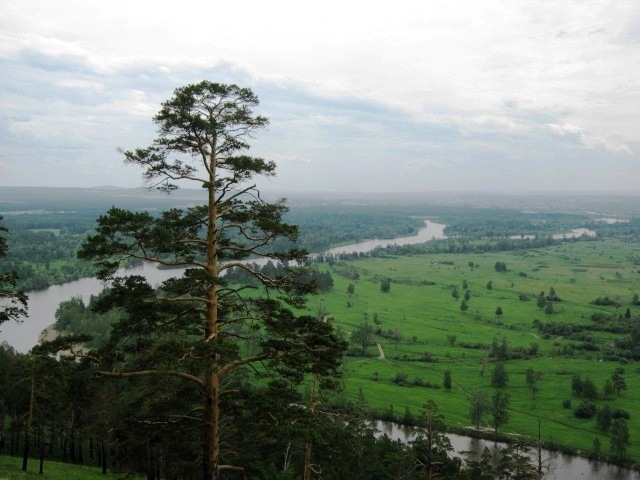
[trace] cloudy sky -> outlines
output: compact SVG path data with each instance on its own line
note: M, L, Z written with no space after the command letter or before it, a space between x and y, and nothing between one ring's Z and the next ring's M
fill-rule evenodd
M261 99L260 112L270 118L271 126L253 142L252 153L278 162L278 176L262 186L273 190L396 191L640 191L640 3L636 0L401 0L394 2L348 0L315 2L265 0L155 2L144 0L0 0L0 185L87 186L141 186L138 169L123 165L119 150L147 146L154 137L153 115L174 88L205 79L251 87Z

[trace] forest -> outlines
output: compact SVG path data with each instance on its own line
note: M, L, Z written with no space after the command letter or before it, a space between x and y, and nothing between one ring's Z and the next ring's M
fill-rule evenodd
M19 318L29 306L24 292L87 275L103 278L109 288L86 301L78 297L62 302L54 315L59 336L21 355L5 344L0 351L0 458L21 456L24 471L36 462L44 472L53 460L149 479L291 479L544 478L548 468L543 449L562 449L631 467L640 461L638 402L631 393L640 386L640 212L617 208L598 214L553 209L524 213L521 208L460 205L460 197L407 202L403 197L349 200L295 197L290 203L257 193L252 177L274 175L275 163L247 155L248 140L265 128L269 121L253 112L259 101L249 88L203 82L178 88L154 118L159 133L152 145L124 153L163 191L120 202L108 193L82 210L69 199L57 206L38 197L29 215L22 209L3 212L0 252L2 311L1 323ZM388 238L412 234L428 220L446 223L448 238L415 245L392 246L358 254L306 256L311 253L373 237ZM472 456L454 452L447 431L507 440L507 448ZM151 262L180 273L156 287L140 276L124 276L119 268L137 262ZM377 434L371 421L379 419L412 425L415 438L407 443ZM202 187L194 198L174 181L185 179ZM595 233L574 238L563 235L576 227Z

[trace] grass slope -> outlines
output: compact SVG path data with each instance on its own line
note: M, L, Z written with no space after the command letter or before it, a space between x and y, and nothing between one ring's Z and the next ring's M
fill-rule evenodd
M640 399L636 393L640 388L640 369L637 363L624 364L602 360L602 352L615 340L629 335L604 332L589 332L600 351L570 350L582 342L566 338L543 336L532 324L533 320L592 325L591 315L600 312L622 316L628 306L635 321L640 317L640 307L630 305L633 294L640 292L640 245L609 240L596 242L577 242L536 250L490 254L438 254L364 259L330 267L335 283L333 291L309 302L312 309L323 308L334 316L335 322L347 335L366 320L374 328L374 314L382 322L380 328L384 331L399 329L403 337L399 344L377 335L373 340L382 344L387 359L380 360L375 346L369 347L371 357L347 357L344 367L346 389L344 395L354 401L361 388L370 407L383 411L391 408L400 417L407 408L416 416L427 399L435 400L450 426L469 427L469 391L484 390L490 397L495 390L490 384L494 364L491 358L481 374L485 350L468 347L474 344L489 344L506 338L510 349L530 350L532 342L538 344L538 354L528 359L510 360L505 364L509 377L506 389L510 396L510 421L500 431L536 437L539 418L544 440L589 452L596 437L601 442L603 454L609 451L609 433L596 428L595 419L581 420L573 416L573 409L583 400L571 394L571 377L578 373L591 378L599 390L617 367L622 367L628 388L620 397L595 401L599 407L606 402L630 412L629 428L632 444L629 455L640 461ZM536 296L543 290L547 295L552 286L562 301L554 304L555 313L547 314L536 305ZM543 372L535 400L525 382L525 371L530 368ZM412 385L421 382L442 385L443 375L448 368L452 372L453 386L451 391ZM617 299L621 307L603 307L590 304L594 299L605 296ZM469 308L466 312L460 310L465 279L470 293ZM392 279L390 292L381 294L380 281L386 277ZM357 270L361 277L357 282L343 276L348 268ZM401 386L392 381L398 373L406 375L409 385ZM498 261L507 263L508 272L498 273L493 267ZM572 409L563 408L563 400L572 400ZM346 292L350 283L356 287L352 296ZM457 288L460 299L452 298L453 285ZM456 336L455 344L451 346L446 336ZM432 362L417 361L425 356L427 351ZM521 301L520 294L526 294L531 300ZM489 281L494 285L491 291L486 288ZM499 305L504 314L495 315Z
M27 472L22 472L22 458L0 455L0 480L67 480L71 479L76 480L111 480L115 479L140 480L144 477L121 474L114 474L108 473L104 476L101 469L96 467L89 467L45 460L43 474L39 474L39 460L31 458L28 464Z

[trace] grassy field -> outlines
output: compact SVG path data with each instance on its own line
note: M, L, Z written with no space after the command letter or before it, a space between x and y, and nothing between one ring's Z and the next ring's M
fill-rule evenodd
M36 459L31 459L28 464L27 472L22 472L22 458L0 455L0 480L67 480L71 479L76 480L113 480L117 479L140 480L144 477L121 474L114 474L108 473L104 476L101 469L96 467L88 467L45 460L43 474L39 474L39 461Z
M375 329L374 318L379 320L382 331L400 331L402 339L398 343L377 334L372 341L381 343L386 359L379 359L375 345L369 347L369 357L346 357L344 368L347 399L355 400L361 388L369 406L381 411L393 408L395 415L402 416L407 408L416 416L427 399L435 399L449 426L470 427L468 393L483 389L490 397L495 389L490 384L494 361L485 350L471 346L507 340L510 351L537 349L537 355L507 361L510 421L500 431L534 437L541 419L544 440L590 452L595 438L600 440L604 454L609 451L609 433L596 428L595 419L580 420L572 412L582 399L572 394L571 381L574 374L591 377L599 392L616 368L623 368L627 389L618 397L595 400L598 407L607 402L630 413L629 428L632 444L628 454L640 461L640 396L640 368L638 363L602 360L614 340L630 337L627 333L588 332L597 350L588 351L575 348L584 342L562 336L544 335L532 325L534 320L566 324L593 325L592 316L595 312L624 317L627 307L635 321L640 317L640 307L631 305L633 293L640 293L640 245L609 240L594 242L573 242L542 249L494 254L438 254L365 259L329 267L336 285L331 292L311 299L310 309L322 308L334 316L335 323L348 335L366 320ZM550 314L537 306L536 298L543 290L547 296L551 287L562 301L554 303L554 313ZM528 367L543 373L535 400L526 384L525 373ZM445 369L452 371L452 391L415 385L428 383L441 386ZM606 296L617 301L619 306L598 306L589 302ZM465 293L465 280L470 294L467 311L461 311L460 305ZM390 291L382 294L379 284L384 277L392 279ZM345 277L347 267L360 273L358 282ZM506 262L507 271L499 273L494 269L495 262ZM393 381L399 373L407 379L402 386ZM571 408L563 408L564 400L571 400ZM354 284L354 294L347 293L349 284ZM457 301L452 295L454 285L459 295ZM501 315L495 314L498 306L503 310ZM423 361L427 352L431 362ZM486 288L491 280L493 289Z

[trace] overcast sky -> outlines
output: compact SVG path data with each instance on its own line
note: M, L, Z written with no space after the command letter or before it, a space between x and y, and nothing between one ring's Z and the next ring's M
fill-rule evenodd
M155 2L143 0L0 0L0 185L87 186L142 186L138 169L123 165L119 150L147 146L155 136L152 117L176 87L204 80L250 86L261 99L260 113L269 117L272 125L253 142L252 153L278 162L278 176L264 185L273 190L443 191L467 190L496 192L586 190L640 191L640 2L636 0L401 0L394 2L348 0L315 2L264 0Z

